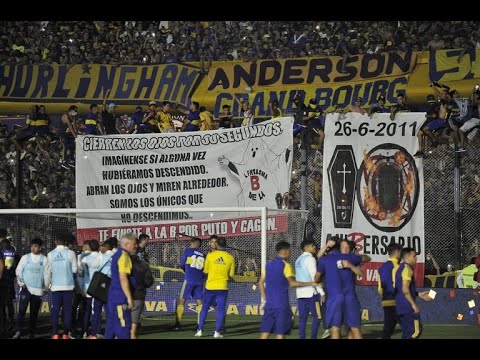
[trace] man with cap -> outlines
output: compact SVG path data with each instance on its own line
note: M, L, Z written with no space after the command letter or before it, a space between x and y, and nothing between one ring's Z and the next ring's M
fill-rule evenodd
M386 101L385 96L382 95L378 97L377 102L376 104L372 104L371 108L369 110L369 116L371 116L375 113L390 113L390 109L389 109L386 107L385 106Z
M149 104L148 110L144 115L142 122L144 124L146 133L158 133L159 131L157 124L158 123L155 110L156 108L156 102L154 101L150 101Z
M115 126L116 122L116 117L115 110L117 106L112 102L107 105L107 100L111 90L110 88L106 93L103 104L102 116L102 120L104 125L106 134L108 135L112 134L116 134L118 133Z

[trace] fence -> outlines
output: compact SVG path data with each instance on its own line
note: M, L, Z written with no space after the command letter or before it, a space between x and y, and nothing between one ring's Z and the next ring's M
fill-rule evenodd
M424 193L425 207L425 235L426 261L426 275L439 275L452 270L458 270L467 265L472 257L480 254L480 131L470 142L468 153L459 154L449 145L443 144L434 149L424 160L424 169L425 189ZM321 217L322 195L323 156L320 150L316 148L316 137L307 137L306 145L307 159L307 184L306 203L309 214L305 229L305 235L320 239L322 221ZM38 228L47 229L46 237L51 238L54 229L63 228L70 231L75 231L75 222L71 219L47 218L40 220L41 224L26 224L30 220L16 217L0 216L0 226L9 229L16 246L22 254L28 251L28 241ZM301 144L297 143L294 148L293 172L289 202L290 209L301 209L301 174L300 170ZM456 155L460 160L460 215L458 232L456 231L454 199L454 172ZM460 252L458 255L455 247L457 238L460 243ZM13 170L10 171L20 176L25 171ZM455 281L447 280L448 286L454 286ZM61 224L50 224L51 221L61 222ZM22 162L18 161L15 166L19 167ZM21 184L21 179L17 179L17 184Z
M424 160L424 175L425 227L426 275L440 275L452 270L459 270L468 264L472 257L480 255L480 131L470 141L467 153L460 154L455 152L453 145L443 144L432 150ZM309 211L306 233L319 238L321 233L322 178L323 174L323 156L319 150L307 145L307 207ZM454 203L454 178L455 156L460 156L460 198L461 202L460 213L460 259L456 259L456 237ZM296 146L294 156L292 187L294 197L300 185L300 148ZM299 206L299 201L295 201L292 205ZM447 281L452 287L455 281Z

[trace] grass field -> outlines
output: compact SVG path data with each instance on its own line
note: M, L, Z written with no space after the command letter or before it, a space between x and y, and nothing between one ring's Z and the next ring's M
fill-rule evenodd
M142 319L142 328L139 337L141 339L196 339L194 336L196 328L196 319L192 316L185 316L182 322L182 331L173 331L172 328L174 321L174 316L162 316L157 318L153 317ZM437 324L425 324L423 330L421 339L480 339L480 326ZM260 316L244 316L238 315L227 317L225 338L230 339L257 339L259 334ZM382 324L374 323L366 323L362 325L363 338L372 339L376 339L381 337ZM204 329L202 339L212 339L212 335L215 327L215 319L211 314L208 319ZM298 319L291 334L288 338L293 339L298 339ZM401 339L401 331L398 326L392 339ZM321 324L318 337L320 338L325 330ZM307 326L307 338L310 333L310 322Z
M208 318L204 329L202 338L195 338L194 335L196 331L196 317L192 315L185 315L182 321L182 329L179 331L173 331L174 315L166 315L158 316L154 315L146 316L143 320L138 339L213 339L213 333L215 326L215 318L214 314L210 314ZM480 339L480 326L476 325L448 324L425 324L423 328L422 339ZM223 338L230 339L258 339L261 316L229 315L226 320L226 333ZM381 337L382 324L378 323L364 323L362 326L362 332L365 339L377 339ZM51 335L51 330L50 317L44 315L39 318L38 331L36 338L41 339L50 339ZM298 339L298 318L291 333L287 338L292 339ZM392 339L400 339L402 334L398 325ZM318 334L319 339L324 331L323 325L321 325ZM310 321L307 326L307 338L310 334Z

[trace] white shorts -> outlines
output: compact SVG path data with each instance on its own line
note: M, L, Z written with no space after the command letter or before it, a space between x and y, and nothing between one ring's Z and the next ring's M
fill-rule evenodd
M471 118L471 119L464 123L460 128L461 131L465 133L468 132L474 128L478 126L480 126L480 119L476 118Z

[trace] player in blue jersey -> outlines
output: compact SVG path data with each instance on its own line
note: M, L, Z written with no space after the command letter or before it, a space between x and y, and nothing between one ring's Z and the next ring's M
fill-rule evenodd
M417 295L413 270L416 263L416 253L415 249L407 247L402 250L401 254L403 261L398 268L395 275L395 298L396 310L402 330L402 339L414 339L419 337L422 331L422 327L419 308L416 302ZM427 291L418 293L419 297L426 301L431 301Z
M345 239L336 242L335 246L332 248L335 239L327 241L327 247L329 254L320 258L317 265L317 273L314 280L318 281L323 274L325 275L327 292L326 311L326 326L331 329L331 339L339 339L341 326L344 324L349 328L349 337L360 339L362 336L360 331L361 313L360 305L355 292L355 275L362 276L362 272L359 267L360 263L370 261L369 257L364 255L360 256L350 252L355 248L353 243Z
M203 290L203 271L205 259L205 254L200 250L201 242L200 238L192 238L190 242L190 247L185 250L180 261L180 266L185 274L185 279L180 294L176 311L176 317L175 330L180 330L180 323L183 315L185 303L187 299L192 299L196 301L197 305L197 313L200 313L202 308Z
M296 282L292 267L287 261L290 256L290 243L283 241L276 244L277 257L269 262L268 262L259 282L259 286L262 302L262 306L264 306L264 314L262 318L260 330L260 339L268 339L271 333L276 334L276 339L282 339L289 334L293 324L293 315L289 301L289 287L319 286L318 282Z
M398 320L396 314L394 281L395 275L399 266L399 263L403 246L392 242L387 248L389 259L379 268L378 291L379 294L382 298L382 305L384 312L384 324L382 334L382 339L390 339L393 333Z
M340 242L340 252L339 256L342 260L342 270L339 266L342 287L345 298L344 319L344 324L347 326L348 339L362 339L362 336L360 328L361 322L361 308L355 289L355 284L356 276L364 277L359 264L371 261L369 256L355 254L355 243L346 239L342 239Z

